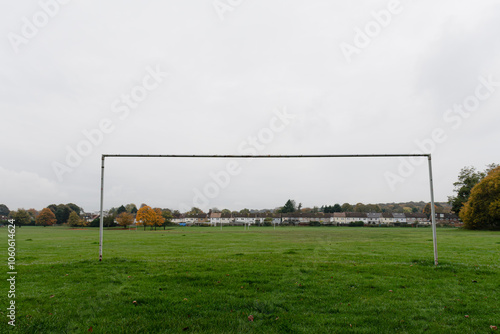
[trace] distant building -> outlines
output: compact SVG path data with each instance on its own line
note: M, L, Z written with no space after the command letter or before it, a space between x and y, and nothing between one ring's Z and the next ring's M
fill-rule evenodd
M369 213L367 213L368 223L368 224L375 225L379 225L381 222L381 213L377 213L371 212Z
M406 219L407 223L412 224L422 224L426 225L430 224L429 219L428 219L426 214L422 213L408 213L404 215L406 215Z
M395 221L393 222L396 223L405 223L407 222L406 217L404 213L392 213L393 216Z
M344 212L336 212L334 213L333 214L333 222L337 225L346 225L347 223L346 217L346 213Z
M207 216L207 214L189 214L185 216L185 223L188 225L197 225L207 223L209 222L209 220Z
M461 220L459 218L456 214L452 213L436 213L435 215L437 224L446 224L456 226L461 226L462 224Z
M381 214L380 220L381 224L388 225L388 226L392 226L395 222L396 221L392 213L389 213L385 212Z
M234 220L234 224L237 225L251 225L255 224L256 220L256 214L236 214L233 216Z
M366 213L356 212L346 212L346 223L348 224L352 222L361 221L365 224L369 223L368 222L368 218Z

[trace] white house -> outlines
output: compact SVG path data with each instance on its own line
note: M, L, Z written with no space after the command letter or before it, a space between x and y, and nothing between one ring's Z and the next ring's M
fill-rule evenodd
M335 212L333 215L333 222L339 225L345 225L346 223L346 213L344 212Z
M381 213L377 213L371 212L369 213L367 213L368 223L369 224L373 224L377 225L380 224Z
M346 212L346 223L348 224L352 222L361 221L366 224L368 223L368 218L366 213L354 212Z
M395 220L395 222L404 223L406 223L407 222L406 217L404 213L393 213L393 216Z
M392 213L383 212L380 218L380 223L383 224L388 225L392 225L395 221L395 219Z
M254 224L255 224L256 216L255 214L238 214L233 217L234 219L234 223L239 225Z

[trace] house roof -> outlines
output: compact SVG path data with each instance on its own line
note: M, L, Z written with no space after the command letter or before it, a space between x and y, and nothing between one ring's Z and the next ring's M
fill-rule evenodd
M207 214L191 214L184 216L187 218L194 218L203 219L207 218Z
M427 219L427 215L423 213L407 213L409 214L405 214L407 218L418 218Z
M367 218L367 214L366 213L356 212L346 212L346 217L355 218Z

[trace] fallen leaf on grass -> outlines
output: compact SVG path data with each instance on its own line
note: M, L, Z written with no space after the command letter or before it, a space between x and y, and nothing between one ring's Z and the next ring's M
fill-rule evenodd
M389 292L393 292L393 290L389 290Z
M56 295L52 295L48 298L52 298Z
M469 318L469 315L465 315L465 318Z
M498 329L497 326L492 325L489 327L493 330L497 330Z
M249 315L248 318L248 320L252 322L253 320L254 322L254 318L253 315Z
M132 303L136 306L138 305L137 301L134 300Z
M93 332L93 327L91 326L88 330L88 332Z

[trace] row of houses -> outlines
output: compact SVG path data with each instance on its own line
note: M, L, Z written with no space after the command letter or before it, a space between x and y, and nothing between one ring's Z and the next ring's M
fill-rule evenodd
M309 225L314 222L326 225L348 225L351 223L360 221L367 225L383 225L414 224L427 225L431 224L430 219L424 213L370 213L348 212L340 212L338 213L301 213L275 214L271 213L263 214L225 214L217 213L190 215L183 215L173 218L172 222L179 224L186 225L207 224L212 226L229 225L257 225L265 223L276 224L284 224ZM456 215L447 213L436 214L436 222L442 224L450 224L455 225L461 223Z

